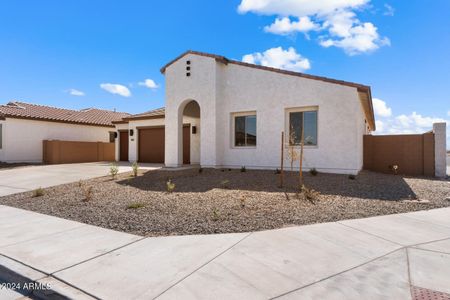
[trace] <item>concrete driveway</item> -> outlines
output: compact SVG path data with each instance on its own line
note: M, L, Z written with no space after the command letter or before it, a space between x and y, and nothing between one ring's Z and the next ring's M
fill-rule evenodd
M49 285L49 290L35 289L33 293L58 293L72 299L331 299L450 299L450 208L303 226L249 233L156 237L142 237L0 205L0 282L31 281ZM20 298L31 291L4 290L0 291L0 297Z
M53 165L31 166L21 167L10 169L0 169L0 197L11 194L34 190L40 187L44 188L98 177L105 176L109 173L111 163L105 162L99 162L95 163L85 163L67 164ZM118 163L119 173L128 172L132 170L130 163ZM161 168L161 165L144 164L139 166L142 169L154 169Z

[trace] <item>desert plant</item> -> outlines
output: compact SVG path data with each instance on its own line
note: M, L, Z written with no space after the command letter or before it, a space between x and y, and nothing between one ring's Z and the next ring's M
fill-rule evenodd
M399 166L395 164L393 165L389 165L389 169L393 172L394 175L398 175L397 174L399 167Z
M311 188L309 188L304 185L302 185L301 189L301 193L302 193L306 200L311 201L309 202L313 203L318 199L319 193Z
M309 172L312 176L315 176L319 173L318 172L315 168L311 168Z
M138 176L139 166L137 162L135 162L137 161L133 162L132 166L133 176L136 177Z
M133 202L129 204L128 203L127 209L137 209L145 207L145 204L141 202Z
M167 192L171 193L175 190L176 186L175 183L172 182L170 178L166 183Z
M351 174L347 177L351 180L355 180L356 178L356 176L352 174Z
M240 170L242 171L240 172L246 172L246 167L244 166L242 166Z
M291 173L293 170L293 166L294 162L298 159L299 155L299 153L297 149L296 148L296 136L295 131L291 125L291 127L288 141L288 145L286 149L287 152L287 156L290 162Z
M240 200L240 204L241 208L245 208L246 204L246 199L245 195L241 195L239 199Z
M203 168L200 167L198 170L199 173L202 173L203 172Z
M275 171L275 174L281 174L280 168L279 170L278 167Z
M219 220L219 218L220 214L217 208L214 208L212 213L212 217L213 221L215 221Z
M83 189L84 197L83 201L86 202L88 202L92 200L93 192L93 188L94 187L90 186L88 187L87 187Z
M40 187L36 189L33 192L33 197L39 197L44 196L45 192L44 189L43 189Z
M220 184L222 188L227 189L229 188L229 185L230 181L228 180L222 180Z
M119 171L117 164L113 163L110 166L109 174L110 174L113 180L115 179Z

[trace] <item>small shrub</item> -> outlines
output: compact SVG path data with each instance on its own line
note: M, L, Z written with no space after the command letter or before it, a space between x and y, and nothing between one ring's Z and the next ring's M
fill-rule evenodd
M137 162L135 161L132 165L133 176L136 177L138 176L139 166Z
M316 191L311 188L309 188L304 185L302 185L301 191L304 196L306 200L311 201L309 202L314 203L315 200L318 200L319 192Z
M244 166L242 166L240 170L242 171L240 172L246 172L246 167Z
M219 220L219 216L220 216L219 212L217 208L214 208L212 213L212 217L213 221L215 221Z
M397 175L399 167L398 165L394 164L395 165L390 165L388 166L391 171L392 171L394 175Z
M93 192L93 188L94 187L90 186L88 187L87 187L83 189L84 197L83 201L86 202L88 202L92 200Z
M232 169L230 168L228 168L228 171L232 171Z
M112 163L110 167L110 169L109 173L114 181L114 179L115 179L119 171L117 164L113 163Z
M315 168L311 168L309 172L312 176L317 176L318 172Z
M228 180L222 180L220 184L222 188L227 189L229 188L229 185L230 181Z
M221 168L221 172L224 172L226 170L222 169Z
M129 204L128 203L127 209L137 209L145 207L145 204L141 202L133 202Z
M45 193L44 188L43 190L40 186L39 188L34 190L33 193L33 197L39 197L44 196Z
M200 167L198 170L199 173L202 173L203 172L203 168Z
M172 193L175 189L176 186L175 183L172 182L170 178L166 183L167 192Z
M347 177L351 180L355 180L356 178L356 176L352 174L351 174Z
M240 204L241 208L245 208L246 204L246 199L245 195L241 195L239 201L240 199Z
M275 170L275 174L281 174L281 172L278 168Z

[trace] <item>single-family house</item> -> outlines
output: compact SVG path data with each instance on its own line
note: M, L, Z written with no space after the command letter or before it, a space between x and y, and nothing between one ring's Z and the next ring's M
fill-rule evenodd
M299 147L302 130L304 134L304 170L314 168L322 172L354 174L363 168L363 135L375 130L375 122L370 87L365 85L241 62L217 55L192 51L187 51L160 69L166 79L166 108L127 117L115 124L119 133L116 143L116 159L121 160L164 163L168 167L178 167L187 163L210 167L275 169L280 167L281 153L281 134L285 135L285 146Z
M4 105L0 105L0 161L9 163L14 162L34 162L39 163L43 161L43 140L50 140L71 141L88 142L114 142L115 136L115 130L112 122L120 120L130 114L92 108L77 110L64 109L47 106L26 103L17 101L13 101Z

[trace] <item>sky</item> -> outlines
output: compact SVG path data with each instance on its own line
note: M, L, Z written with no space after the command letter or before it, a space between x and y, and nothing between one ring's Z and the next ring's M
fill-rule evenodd
M16 100L32 103L75 109L94 107L136 113L164 106L164 76L159 72L162 66L188 49L218 54L233 59L371 85L377 124L377 134L424 132L430 130L433 122L450 120L450 0L423 1L375 0L274 0L110 1L2 0L0 4L0 103Z

